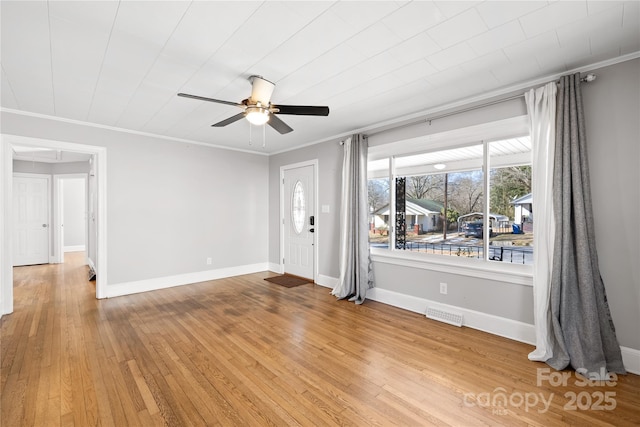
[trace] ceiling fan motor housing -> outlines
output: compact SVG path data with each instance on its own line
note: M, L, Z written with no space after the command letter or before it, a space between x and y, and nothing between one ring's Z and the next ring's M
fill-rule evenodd
M256 104L260 103L261 104L267 106L270 104L271 97L275 88L275 84L261 77L261 76L254 75L249 78L252 85L252 91L250 99L251 103Z

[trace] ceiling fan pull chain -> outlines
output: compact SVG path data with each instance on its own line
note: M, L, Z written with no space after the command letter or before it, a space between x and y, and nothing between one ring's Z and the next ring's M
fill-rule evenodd
M250 122L249 125L249 144L251 147L252 143L252 128L253 126Z
M263 142L262 147L265 148L266 144L266 126L263 125L262 127L263 131Z

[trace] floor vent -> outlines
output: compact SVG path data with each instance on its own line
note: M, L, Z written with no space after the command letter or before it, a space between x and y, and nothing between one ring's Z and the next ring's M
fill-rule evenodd
M89 266L88 279L90 281L95 281L96 279L96 273L94 269L90 267Z
M431 319L440 321L449 324L456 326L461 327L463 323L463 315L454 313L429 307L428 307L426 311L426 317Z

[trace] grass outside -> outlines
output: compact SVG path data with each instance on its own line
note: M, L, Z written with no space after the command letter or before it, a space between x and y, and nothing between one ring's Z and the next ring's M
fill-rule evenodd
M512 242L512 246L533 246L533 233L513 234L508 233L506 234L500 234L490 238L490 242Z

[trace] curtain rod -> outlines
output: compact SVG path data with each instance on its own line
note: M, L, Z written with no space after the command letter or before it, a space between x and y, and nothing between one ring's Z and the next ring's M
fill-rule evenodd
M367 137L392 130L400 129L422 123L427 123L430 125L432 121L467 112L506 102L525 97L525 92L520 94L511 96L465 108L463 109L441 114L433 117L428 117L401 125L394 127L366 134ZM581 82L588 83L594 81L596 78L596 74L590 73L580 79Z

